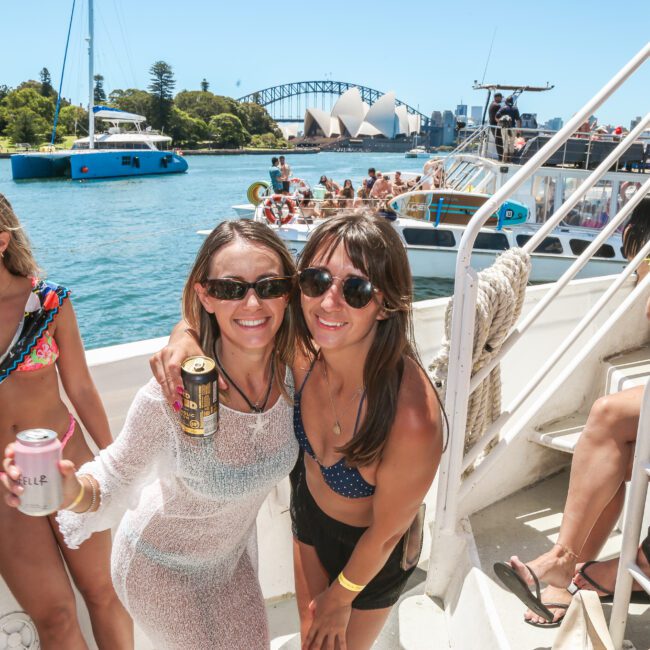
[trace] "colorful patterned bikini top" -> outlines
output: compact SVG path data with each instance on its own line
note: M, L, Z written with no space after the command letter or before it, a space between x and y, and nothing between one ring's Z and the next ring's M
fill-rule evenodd
M27 300L24 315L6 352L0 356L0 383L6 379L14 370L18 372L27 372L36 371L55 363L59 355L59 349L54 339L48 329L49 325L58 312L65 299L69 296L69 290L61 286L33 278L32 283L32 290Z
M371 496L375 493L375 486L365 481L358 469L347 464L345 457L341 458L338 462L330 466L325 466L320 463L314 452L303 425L301 409L301 400L302 392L316 361L313 362L300 388L294 395L294 432L300 448L312 458L318 465L325 482L333 491L347 498L359 498ZM356 434L362 407L365 397L365 391L359 405L354 430Z

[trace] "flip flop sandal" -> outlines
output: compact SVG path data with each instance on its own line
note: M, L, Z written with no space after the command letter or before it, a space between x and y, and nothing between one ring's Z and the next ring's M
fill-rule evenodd
M542 628L555 628L560 626L563 619L569 606L568 604L562 603L549 602L545 602L541 604L547 608L552 607L558 609L562 609L566 611L560 618L554 621L542 623L534 622L525 618L524 620L526 623L532 626Z
M513 568L510 564L503 562L498 562L493 565L494 572L505 588L518 598L530 610L550 623L552 623L554 616L552 612L542 603L540 583L535 573L526 565L526 567L534 581L535 593L533 593L528 585Z
M582 566L578 572L581 577L604 595L598 597L602 603L613 603L614 593L605 588L588 575L585 571L588 567L598 563L598 561L588 561ZM650 595L643 590L632 590L630 598L630 603L639 604L646 604L650 603ZM647 537L643 542L641 548L649 562L648 554L650 554L650 541Z

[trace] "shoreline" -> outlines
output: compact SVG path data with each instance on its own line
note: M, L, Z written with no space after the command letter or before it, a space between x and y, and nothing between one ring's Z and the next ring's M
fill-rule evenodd
M286 149L281 148L273 149L257 149L253 148L235 149L208 149L182 150L183 156L237 155L269 155L282 154L286 155L305 154L316 154L322 150L318 147ZM33 153L39 153L37 149L25 151L0 152L0 159L8 159L12 154ZM58 152L72 151L73 150L57 149Z

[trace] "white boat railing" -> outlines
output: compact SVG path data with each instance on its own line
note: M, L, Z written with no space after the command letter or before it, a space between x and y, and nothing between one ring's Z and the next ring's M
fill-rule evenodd
M526 317L503 346L502 352L488 368L473 380L471 376L477 289L477 272L471 265L473 245L479 232L489 218L519 188L575 133L579 126L639 68L650 56L650 42L634 57L526 163L484 203L467 226L460 243L456 263L455 296L452 314L448 377L445 404L450 430L449 444L440 464L436 516L434 524L434 538L454 535L460 521L466 514L461 512L460 504L467 494L462 488L464 471L481 452L483 447L464 453L466 423L469 397L481 377L485 377L512 347L521 335L586 263L613 231L618 227L650 189L649 178L562 277L546 299ZM632 143L650 121L650 112L639 125L623 140L526 244L524 250L532 252L543 239L596 183L611 166L613 159L619 157ZM650 249L650 242L638 254L623 273L585 316L583 320L591 320L640 263ZM516 398L503 417L507 419L539 383L542 377L541 371L526 387L522 398ZM441 584L430 573L427 582L427 593L444 597L444 593L434 593L433 583ZM490 433L503 425L505 421L500 418L482 439L487 443L490 439ZM574 330L562 346L563 353L576 338ZM481 462L489 467L492 457L488 456ZM547 363L543 369L546 373L551 364ZM548 361L555 363L560 354ZM434 541L431 553L436 553Z
M622 650L627 619L633 579L650 595L650 578L643 573L637 563L637 556L645 503L648 491L648 481L650 477L650 383L645 387L640 414L634 460L630 485L630 497L623 528L623 534L619 561L609 630L616 650Z

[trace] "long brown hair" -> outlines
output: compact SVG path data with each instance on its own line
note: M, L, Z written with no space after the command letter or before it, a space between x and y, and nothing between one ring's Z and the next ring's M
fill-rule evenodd
M5 266L10 273L24 277L37 277L42 275L32 253L30 242L8 199L0 192L0 232L10 232L9 243L2 260Z
M363 374L367 403L366 414L357 432L351 441L337 449L350 465L368 465L380 458L396 416L398 396L406 360L411 358L422 370L423 374L427 376L415 349L412 316L412 279L405 249L396 232L385 219L365 214L341 213L325 222L314 230L299 258L298 271L308 268L317 255L328 259L342 242L353 265L368 277L371 282L384 296L384 309L388 317L377 322L377 330L364 364ZM317 354L299 304L295 300L293 306L299 345L313 359Z
M216 342L220 336L220 329L215 315L207 312L203 307L193 285L205 282L208 278L210 262L214 254L228 244L238 239L265 247L278 255L281 261L283 276L295 276L295 263L283 242L273 231L264 224L248 220L224 221L209 234L198 253L183 290L182 303L183 317L198 334L201 347L205 354L214 358ZM287 308L275 339L275 379L282 390L284 386L284 377L281 366L292 364L294 355L295 334L291 309Z
M636 256L636 255L650 238L650 195L643 198L635 208L624 227L623 232L623 241L622 254L629 260Z

